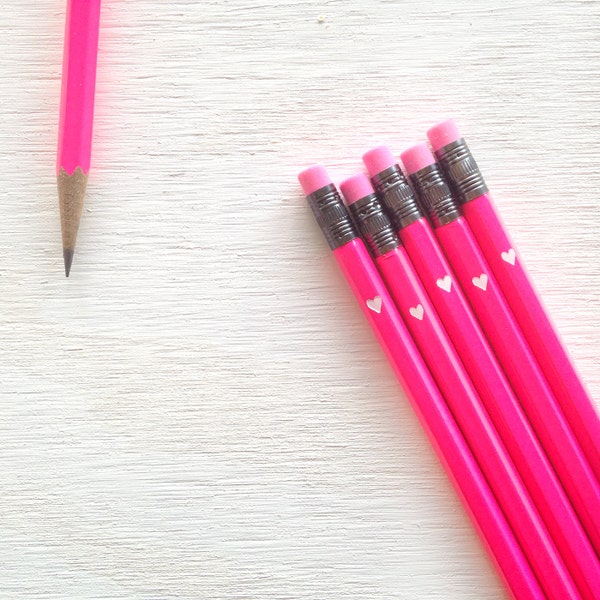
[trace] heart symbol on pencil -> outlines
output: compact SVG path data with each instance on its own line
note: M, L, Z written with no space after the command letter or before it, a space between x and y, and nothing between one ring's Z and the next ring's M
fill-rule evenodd
M437 279L436 281L436 285L443 290L449 293L451 289L452 281L451 276L447 275L442 278Z
M474 286L484 291L486 291L488 282L488 276L484 273L483 273L478 277L473 277L472 282Z
M381 311L382 305L382 300L380 296L375 296L374 298L366 300L366 304L369 309L377 313L378 315Z
M506 262L514 266L515 265L516 257L516 253L514 249L510 248L507 252L502 252L501 254L501 258Z
M414 317L419 320L423 320L424 311L423 306L419 303L416 307L412 307L409 309L409 313Z

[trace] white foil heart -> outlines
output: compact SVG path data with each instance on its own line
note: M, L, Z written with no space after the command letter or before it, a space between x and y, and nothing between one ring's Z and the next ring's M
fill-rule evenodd
M423 320L424 311L423 307L420 303L415 307L411 307L409 310L410 314L415 318L419 320Z
M478 277L473 277L472 282L474 286L484 291L486 291L488 282L488 278L487 274L483 273Z
M436 285L441 289L449 293L451 289L452 281L451 277L447 274L445 277L437 279L436 281Z
M369 309L377 313L378 315L381 311L382 305L382 300L380 296L375 296L374 298L366 300L366 304Z
M507 252L502 252L501 255L502 260L514 266L515 265L516 257L516 253L514 249L510 248Z

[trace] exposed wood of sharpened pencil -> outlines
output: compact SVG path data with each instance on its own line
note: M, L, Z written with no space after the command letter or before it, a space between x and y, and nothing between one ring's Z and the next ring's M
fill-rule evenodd
M70 272L83 205L88 177L79 166L70 176L63 168L59 171L57 180L61 221L63 253L65 268L65 274L68 278Z

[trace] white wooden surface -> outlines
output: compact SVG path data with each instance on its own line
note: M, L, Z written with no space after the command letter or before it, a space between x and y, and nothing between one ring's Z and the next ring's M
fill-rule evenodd
M54 170L65 1L0 0L0 170L2 198L0 245L0 597L4 599L196 599L313 598L492 599L506 597L476 536L332 260L294 179L298 170L316 160L326 162L337 180L359 169L361 153L376 143L387 143L398 151L423 138L426 127L451 114L460 122L531 273L597 402L600 397L600 252L599 35L600 2L582 0L524 1L226 0L105 0L101 33L93 172L72 277L63 277Z

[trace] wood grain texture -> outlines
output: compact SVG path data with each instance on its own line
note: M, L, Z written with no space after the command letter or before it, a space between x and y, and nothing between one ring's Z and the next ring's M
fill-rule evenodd
M600 169L599 120L600 2L581 0L486 1L228 0L105 0L100 43L94 156L72 278L64 279L54 171L65 2L3 0L0 43L0 168L3 214L0 239L0 471L0 596L4 599L195 599L306 598L499 599L505 596L475 534L333 262L301 196L295 173L317 159L326 163L337 180L359 169L361 153L376 143L388 143L398 152L423 137L426 127L450 114L458 120L536 283L594 397L600 400Z

